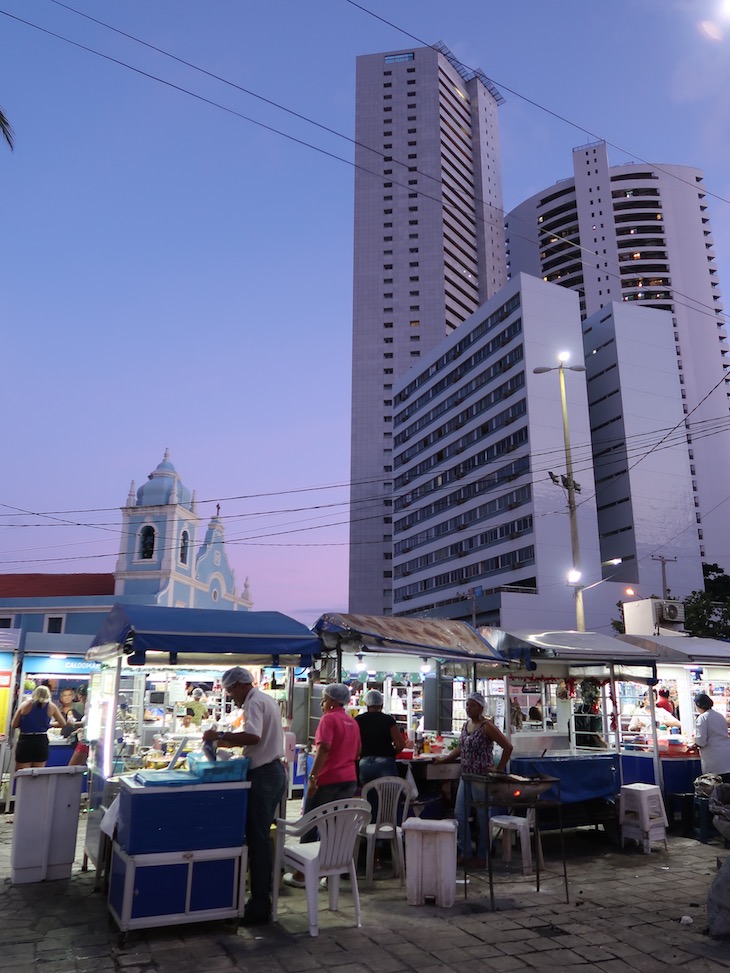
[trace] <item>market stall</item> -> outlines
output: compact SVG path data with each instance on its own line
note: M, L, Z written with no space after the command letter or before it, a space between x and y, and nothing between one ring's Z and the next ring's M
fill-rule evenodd
M517 647L511 656L501 652L467 623L444 619L418 619L329 613L322 616L313 627L323 643L323 656L331 655L337 662L337 678L344 678L354 660L361 660L366 669L387 674L396 670L421 669L401 690L396 686L397 712L405 711L409 748L401 753L398 763L403 774L409 773L418 794L413 807L426 816L440 816L450 811L451 793L459 774L458 764L437 764L432 748L439 752L454 744L466 717L464 703L469 691L475 687L480 676L497 676L518 669L528 671L532 665L527 646ZM377 688L385 691L384 711L394 715L393 681L385 679Z
M624 747L617 702L622 679L644 691L655 684L657 653L596 633L487 629L483 633L502 653L521 647L529 648L535 671L510 673L504 680L487 681L483 686L486 697L500 703L502 712L510 713L508 732L515 748L509 768L516 773L543 773L560 778L565 825L602 824L608 831L616 831L616 798L623 780ZM655 747L647 753L660 775L660 753ZM534 707L535 719L529 718Z
M122 930L177 921L164 900L153 890L160 882L176 884L183 875L188 919L220 918L243 909L242 886L246 862L242 856L243 831L221 844L222 823L210 809L224 810L232 802L246 799L240 779L224 776L228 761L213 781L193 782L174 774L187 737L201 741L203 727L232 720L229 701L220 689L220 675L234 664L253 668L310 665L319 652L319 641L309 628L277 612L240 612L117 605L111 610L87 654L100 668L92 677L87 734L90 745L89 808L85 854L95 864L99 864L101 842L99 824L115 796L120 793L119 839L112 848L110 907ZM205 712L195 729L178 725L179 711L185 707L191 685L206 687L207 693L193 695ZM144 830L152 807L158 815L155 828ZM195 809L204 805L208 810L202 819ZM193 808L179 817L172 809ZM174 835L175 848L164 845ZM245 815L235 814L241 828Z
M666 732L658 731L656 743L660 753L660 776L656 775L654 766L646 759L651 748L651 740L638 736L625 747L622 759L626 782L658 783L666 795L692 793L694 780L701 772L700 755L690 749L694 734L696 714L693 699L696 694L705 693L713 699L715 709L730 720L730 644L721 640L693 637L679 633L675 635L650 636L620 635L622 641L654 655L657 660L657 689L664 692L680 725L679 729L670 727ZM626 704L627 696L620 697L618 702Z

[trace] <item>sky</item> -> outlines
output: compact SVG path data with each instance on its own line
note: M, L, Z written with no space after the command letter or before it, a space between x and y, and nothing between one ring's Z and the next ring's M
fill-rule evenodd
M612 164L639 161L692 165L704 169L721 282L730 285L730 4L715 0L463 0L457 5L438 0L105 0L0 0L0 105L15 130L15 151L0 143L0 334L2 342L0 520L0 572L113 572L120 544L121 513L132 479L139 488L167 450L186 487L195 490L204 524L220 502L227 550L239 591L248 577L255 610L278 610L311 624L324 612L347 607L351 340L354 81L356 56L444 41L464 64L485 71L506 98L500 114L505 209L572 173L572 148L605 138Z

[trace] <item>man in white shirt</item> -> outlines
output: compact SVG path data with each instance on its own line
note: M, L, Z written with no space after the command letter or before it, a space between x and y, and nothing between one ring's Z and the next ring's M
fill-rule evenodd
M248 926L267 924L271 917L272 861L270 829L287 786L286 772L282 760L284 753L284 737L279 705L274 699L254 687L252 673L243 667L235 667L222 674L221 683L237 705L243 707L245 729L241 732L219 732L209 729L202 738L206 741L216 741L219 745L244 748L245 755L250 759L248 778L251 783L248 799L246 825L246 838L251 879L251 896L246 904L241 924Z

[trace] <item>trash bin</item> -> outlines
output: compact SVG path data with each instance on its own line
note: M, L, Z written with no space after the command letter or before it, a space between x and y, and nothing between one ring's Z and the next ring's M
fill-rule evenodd
M30 768L15 771L16 791L11 856L11 882L15 884L61 879L70 877L75 854L81 790L86 768L82 766Z
M440 820L429 820L418 818L410 818L403 823L406 847L407 898L410 905L432 904L443 907L452 907L455 901L457 850L457 823L454 819Z

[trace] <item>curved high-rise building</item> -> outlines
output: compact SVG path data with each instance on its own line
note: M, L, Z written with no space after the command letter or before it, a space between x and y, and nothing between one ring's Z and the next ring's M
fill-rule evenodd
M350 611L377 614L390 614L392 578L393 383L506 283L498 122L499 92L481 71L468 70L442 45L362 56L357 59L354 245L350 570Z
M510 212L506 219L509 273L523 272L578 291L583 321L614 302L661 309L670 315L682 401L683 421L692 480L695 530L702 560L730 567L730 521L728 503L730 476L730 439L727 370L730 359L702 170L686 166L640 163L609 166L605 142L578 147L573 153L573 175L530 197ZM604 379L589 370L589 405L594 401ZM598 525L601 532L601 475L596 464ZM620 354L615 361L618 386L623 382ZM654 448L661 448L662 433L675 434L657 429ZM591 343L584 324L585 347L591 350ZM636 451L629 463L640 462Z

